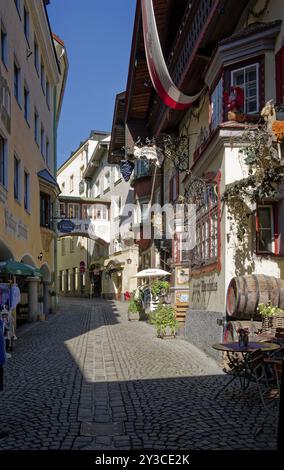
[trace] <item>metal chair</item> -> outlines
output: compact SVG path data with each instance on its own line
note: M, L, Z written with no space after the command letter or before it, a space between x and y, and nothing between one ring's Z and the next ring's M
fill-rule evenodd
M276 400L279 398L280 392L280 382L277 370L272 362L268 363L269 358L266 358L260 350L257 350L249 354L248 363L248 375L250 380L256 384L261 401L264 408L267 412L274 414L275 410L274 408ZM268 364L273 367L267 367Z
M277 367L275 365L275 361L280 362L272 358L265 357L260 350L257 350L250 354L248 361L248 369L251 380L256 383L261 402L267 415L273 415L276 419L278 415L280 392L280 376ZM256 430L254 435L256 436L263 431L263 427L266 420L264 419L261 425Z

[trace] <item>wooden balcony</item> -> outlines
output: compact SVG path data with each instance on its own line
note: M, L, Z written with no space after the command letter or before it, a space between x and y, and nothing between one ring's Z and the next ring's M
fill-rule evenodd
M175 84L186 94L192 95L200 91L204 84L203 73L217 43L232 34L237 24L242 13L247 5L247 1L243 0L236 2L232 0L227 0L225 3L219 0L194 0L189 2L180 25L180 27L167 61L168 68L171 76ZM158 135L163 130L170 129L178 125L184 114L182 111L169 110L157 96L151 108L149 115L148 125L154 135ZM233 15L230 13L234 11Z

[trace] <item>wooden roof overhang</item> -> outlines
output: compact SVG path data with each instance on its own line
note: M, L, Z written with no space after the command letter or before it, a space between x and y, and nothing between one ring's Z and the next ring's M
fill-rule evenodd
M125 115L126 127L126 145L131 147L138 136L145 137L150 135L147 123L148 114L156 94L151 84L145 53L142 22L141 5L140 0L137 2L132 43L126 93ZM175 0L153 0L153 3L158 31L162 49L165 57L167 57L170 50L182 17L189 0L179 0L177 9Z
M111 135L111 139L109 148L108 161L110 163L117 163L124 158L125 154L124 146L125 148L125 91L116 96L114 112L112 128Z
M185 93L191 95L197 93L204 84L203 73L217 43L233 33L241 16L248 5L247 0L226 0L199 0L185 1L180 9L180 1L172 0L153 0L156 18L161 44L171 77L177 86ZM165 106L151 85L145 54L142 25L140 0L137 3L126 95L126 137L128 128L130 128L130 135L127 139L127 143L134 141L137 136L135 131L131 127L132 122L140 121L140 134L143 138L143 133L150 137L164 131L171 131L175 129L183 118L185 111L176 111Z

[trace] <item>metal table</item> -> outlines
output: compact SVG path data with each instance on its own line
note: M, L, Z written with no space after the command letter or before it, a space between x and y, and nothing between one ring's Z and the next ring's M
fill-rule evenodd
M229 343L218 343L211 345L214 349L219 351L226 352L228 359L228 363L230 370L225 372L232 376L231 380L224 385L217 393L215 396L215 400L219 396L221 392L225 390L234 380L239 379L240 385L242 392L246 390L249 385L251 377L251 374L248 366L251 353L257 350L261 350L263 352L268 352L276 350L280 348L280 345L278 344L266 342L249 342L247 346L241 346L236 342Z

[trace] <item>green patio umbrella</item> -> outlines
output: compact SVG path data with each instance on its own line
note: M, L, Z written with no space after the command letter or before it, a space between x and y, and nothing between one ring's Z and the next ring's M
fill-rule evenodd
M3 273L16 276L38 276L42 277L42 274L39 269L24 263L19 262L12 260L10 261L0 262L0 273Z

